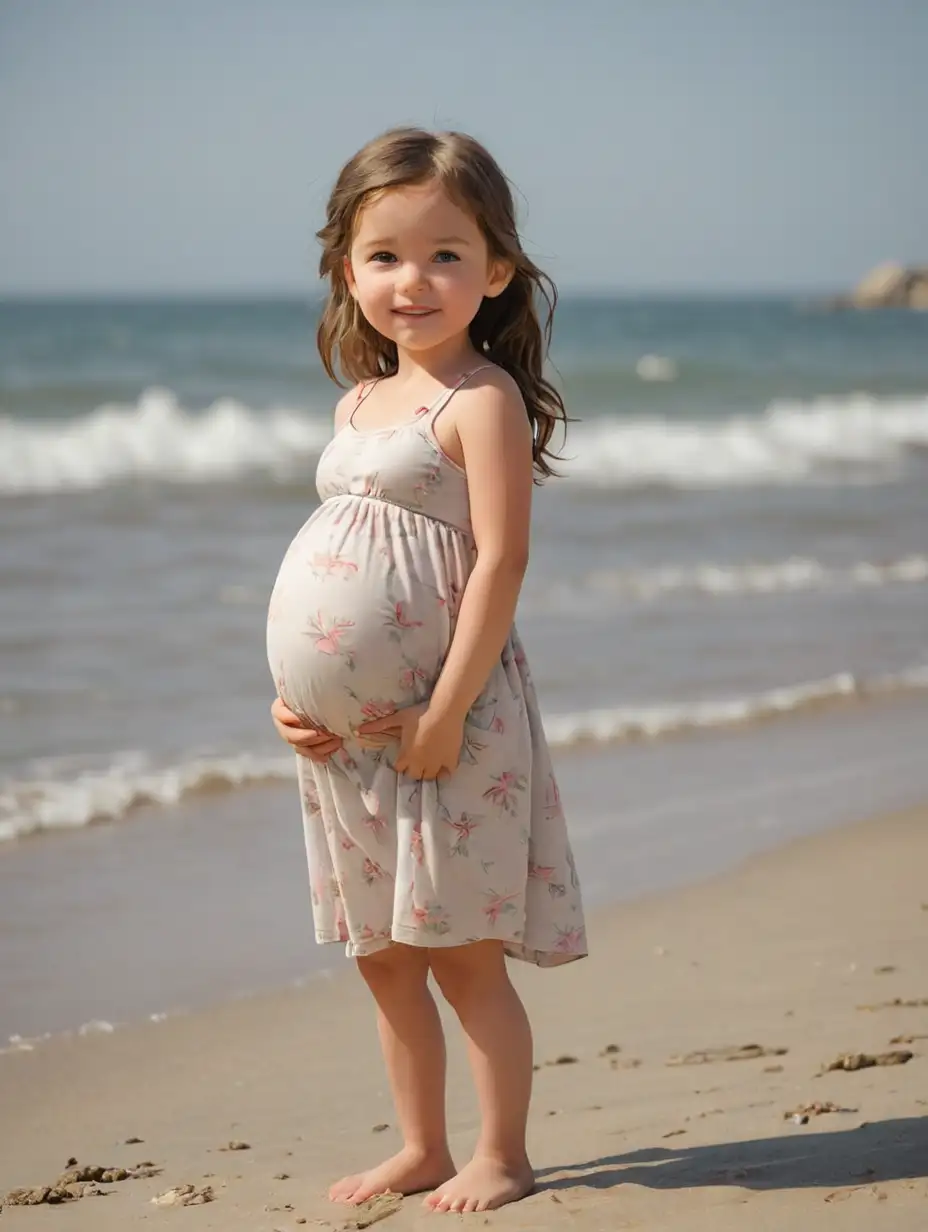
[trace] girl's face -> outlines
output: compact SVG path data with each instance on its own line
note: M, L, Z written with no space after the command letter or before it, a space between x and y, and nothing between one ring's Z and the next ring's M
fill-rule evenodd
M448 198L440 183L390 189L360 212L345 270L348 285L365 318L376 331L409 352L427 352L465 334L484 297L497 297L509 282L512 273L506 263L490 259L487 243L475 220Z

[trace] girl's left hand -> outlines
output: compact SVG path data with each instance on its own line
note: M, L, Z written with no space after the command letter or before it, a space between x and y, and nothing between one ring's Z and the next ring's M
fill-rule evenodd
M399 741L399 750L395 763L396 771L414 779L432 780L449 775L458 765L463 738L463 723L451 717L439 717L430 713L427 704L419 704L364 723L356 729L360 740L372 737L371 744L380 745L383 741L375 737L391 736Z

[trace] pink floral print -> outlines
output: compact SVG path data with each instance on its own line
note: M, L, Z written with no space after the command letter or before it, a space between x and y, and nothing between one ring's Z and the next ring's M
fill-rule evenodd
M364 432L351 422L334 437L320 459L316 481L322 503L295 538L283 561L269 605L267 632L269 664L280 695L299 715L343 736L343 748L322 765L297 757L316 939L346 944L348 955L367 955L395 942L433 947L497 938L511 956L547 967L574 960L587 952L580 887L529 668L515 628L465 724L459 764L453 775L439 782L411 781L395 772L396 742L370 748L356 738L359 724L429 698L451 642L462 595L476 559L465 474L443 456L434 434L434 423L454 389L389 431Z

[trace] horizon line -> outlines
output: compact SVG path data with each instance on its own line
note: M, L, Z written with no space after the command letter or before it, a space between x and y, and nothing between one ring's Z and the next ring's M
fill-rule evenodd
M22 289L0 290L0 306L34 303L103 303L188 302L219 303L246 302L313 303L323 299L323 293L312 289L301 291L295 288L172 288L32 290ZM727 287L684 286L678 287L614 287L560 284L558 288L559 299L588 299L747 299L829 298L847 293L847 288L828 285L813 285L786 287L755 286Z

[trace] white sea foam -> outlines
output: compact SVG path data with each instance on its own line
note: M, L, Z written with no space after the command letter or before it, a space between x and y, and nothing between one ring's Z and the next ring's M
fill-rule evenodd
M666 356L647 354L640 357L636 364L636 372L640 379L646 381L672 381L676 379L678 372L676 362Z
M221 399L199 416L182 409L171 391L150 388L135 406L104 406L85 417L41 424L0 418L0 492L8 495L94 488L138 478L191 483L226 481L256 470L281 479L290 478L303 459L318 454L331 435L331 421L284 408L259 413L232 399Z
M585 578L585 587L598 595L613 595L634 602L650 602L669 595L690 594L719 598L817 591L841 591L879 588L892 585L917 584L928 581L928 557L914 555L889 562L858 562L843 566L829 566L815 559L795 556L779 561L735 564L699 563L689 566L667 566L636 570L596 570Z
M295 776L294 758L287 753L275 756L242 755L223 757L202 757L174 765L153 767L142 754L120 754L109 767L81 773L73 768L73 758L33 764L30 777L0 784L0 843L44 831L79 828L96 822L119 821L140 805L171 806L190 794L212 790L230 790L252 784L292 780ZM928 689L928 664L894 674L862 679L849 672L740 697L624 706L545 717L545 727L551 746L565 750L583 744L652 740L700 729L745 725L832 702Z
M573 425L568 435L566 471L572 478L605 487L636 487L654 485L694 488L807 483L819 480L885 480L899 477L907 450L928 448L928 397L883 399L859 395L853 397L774 403L761 415L716 421L602 418Z
M132 810L142 805L173 806L189 794L213 790L227 790L255 783L289 779L295 775L293 756L288 753L272 756L244 754L221 757L198 757L178 764L155 766L141 753L121 753L107 766L82 771L69 759L32 763L29 776L0 783L0 842L39 832L79 828L98 822L120 820Z
M832 702L928 689L928 664L904 671L863 680L850 673L840 673L827 678L769 690L754 695L648 706L628 706L555 716L546 719L545 728L553 747L567 748L584 744L608 744L639 740L653 740L694 730L745 725Z
M805 483L820 480L888 480L900 475L907 451L928 447L928 397L874 398L863 394L852 397L773 403L764 414L711 421L601 416L570 426L564 471L574 481L606 487L629 488L654 485L688 488ZM197 415L181 407L171 391L151 389L133 406L105 406L82 418L40 423L0 418L0 495L91 489L141 478L168 482L201 483L229 481L257 471L283 483L306 471L306 461L317 456L331 435L331 417L290 409L257 411L228 398Z

